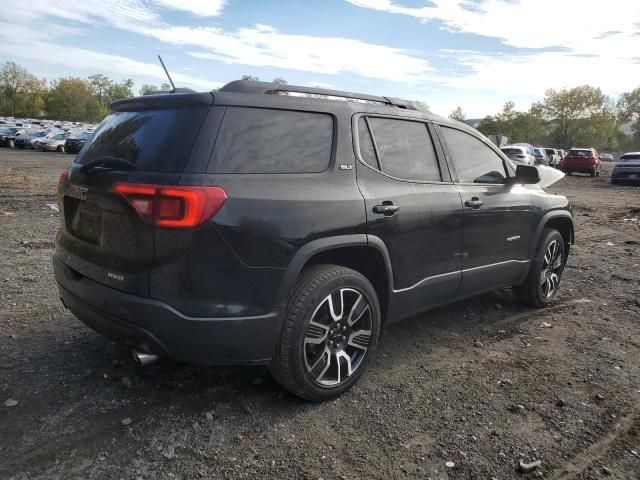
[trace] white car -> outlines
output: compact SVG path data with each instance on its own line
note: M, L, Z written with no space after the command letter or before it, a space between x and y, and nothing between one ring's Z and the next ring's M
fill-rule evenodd
M509 145L501 147L501 151L511 159L514 163L521 164L531 166L535 166L536 160L534 156L530 153L528 148L524 146L512 145Z
M556 149L550 148L544 148L545 151L549 159L549 166L556 167L554 168L559 168L561 161L561 156L560 152Z
M67 135L62 133L58 133L50 138L46 138L36 141L34 148L37 150L50 151L56 151L61 153L65 153L65 143Z

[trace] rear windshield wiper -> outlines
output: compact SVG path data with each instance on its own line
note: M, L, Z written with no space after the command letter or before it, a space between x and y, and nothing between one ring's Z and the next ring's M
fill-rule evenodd
M135 170L135 165L129 161L121 158L109 156L101 156L81 166L80 171L85 173L90 171L96 168L100 168L114 170L120 169L121 170Z

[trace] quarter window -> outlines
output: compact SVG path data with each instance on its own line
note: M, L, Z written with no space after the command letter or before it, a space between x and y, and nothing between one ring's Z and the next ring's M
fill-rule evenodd
M227 107L207 172L212 173L315 173L325 171L330 163L333 137L333 119L330 115L322 113L238 107Z
M367 164L376 169L380 169L379 168L374 147L369 131L365 117L360 117L358 121L358 130L360 153L361 157Z
M505 167L502 158L488 146L478 139L468 133L452 128L441 126L441 132L452 159L460 183L472 183L495 184L504 183L506 179Z
M370 117L369 121L379 156L380 167L383 172L398 178L417 181L442 181L434 147L425 123L386 118Z

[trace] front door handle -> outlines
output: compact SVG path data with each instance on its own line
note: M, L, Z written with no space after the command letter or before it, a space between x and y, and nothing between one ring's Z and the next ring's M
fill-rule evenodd
M469 200L465 201L464 205L473 209L478 209L485 203L482 201L477 197L473 197Z
M375 205L373 208L374 213L382 214L386 216L390 216L394 214L399 210L399 206L395 205L393 205L390 201L389 203L385 202L385 203L379 205Z

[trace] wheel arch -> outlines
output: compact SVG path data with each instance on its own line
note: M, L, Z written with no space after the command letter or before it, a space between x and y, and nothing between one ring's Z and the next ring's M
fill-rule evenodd
M384 244L379 238L361 234L323 238L313 241L305 245L295 254L286 271L278 296L278 305L285 306L290 291L303 269L311 265L322 264L334 264L353 269L366 277L371 283L376 291L380 303L382 324L385 320L388 312L390 296L392 291L392 278L391 266L388 253Z
M534 255L542 234L545 228L553 228L559 231L563 238L565 245L565 262L569 252L570 246L575 244L575 234L573 218L570 212L562 210L564 211L555 211L549 212L543 216L537 228L534 239L530 248L530 256L533 260Z

